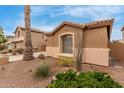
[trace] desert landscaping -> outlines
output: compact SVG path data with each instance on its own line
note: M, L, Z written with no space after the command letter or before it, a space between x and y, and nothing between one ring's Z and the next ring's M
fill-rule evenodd
M20 61L9 63L4 65L0 65L0 74L1 72L0 79L0 87L4 87L5 88L9 87L14 88L14 87L19 88L44 88L48 86L52 81L55 77L56 74L62 72L64 72L70 69L76 70L75 67L71 66L69 67L65 67L61 66L57 63L57 59L51 58L47 57L49 58L45 58L44 61L45 62L50 65L50 69L51 75L48 77L43 78L39 79L34 78L34 72L37 67L43 63L43 60L39 59L38 58L31 61L25 62L27 61ZM118 82L123 86L124 86L124 80L123 75L124 75L123 71L124 73L124 68L122 67L123 68L111 67L105 67L93 65L87 64L82 64L82 71L84 72L91 71L104 72L109 74L114 80ZM123 63L122 65L124 65Z
M124 51L123 53L124 47L124 40L111 40L111 34L114 21L115 23L115 18L106 19L102 20L92 21L88 23L79 23L64 21L57 26L50 32L33 28L32 29L31 22L31 12L30 5L25 5L23 10L25 26L17 26L13 32L13 35L5 35L4 31L2 26L0 26L0 88L120 88L124 87L124 57L123 59ZM124 27L122 27L121 31L124 32Z
M40 79L36 79L33 77L33 73L36 68L41 64L42 64L43 61L39 59L35 59L31 61L26 62L24 61L19 61L3 65L0 65L0 74L1 72L0 79L0 87L26 87L24 88L29 87L35 88L39 87L39 88L43 87L47 87L51 82L54 77L54 76L56 73L65 71L70 68L65 68L67 67L63 68L62 66L62 68L57 65L56 60L57 59L50 58L46 58L45 61L47 64L48 62L50 66L51 76L46 78Z

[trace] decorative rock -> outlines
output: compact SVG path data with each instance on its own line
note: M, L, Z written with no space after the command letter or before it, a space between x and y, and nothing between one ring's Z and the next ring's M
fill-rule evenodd
M32 72L32 69L29 69L28 72Z
M56 80L56 77L54 75L52 80Z
M5 70L4 66L3 68L2 66L2 70Z

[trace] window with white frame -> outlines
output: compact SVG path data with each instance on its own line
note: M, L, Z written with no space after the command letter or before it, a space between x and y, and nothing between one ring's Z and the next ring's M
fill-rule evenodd
M64 53L72 53L72 48L73 42L72 35L71 34L68 34L61 36L61 40L60 45L61 43L60 47L61 45L61 52Z

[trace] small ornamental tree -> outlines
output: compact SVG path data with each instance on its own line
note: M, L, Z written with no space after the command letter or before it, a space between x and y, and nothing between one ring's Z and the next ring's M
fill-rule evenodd
M84 41L83 38L83 34L84 34L82 30L80 33L77 33L78 40L76 42L74 52L74 57L76 65L76 67L77 71L81 71L82 70L81 66L82 67L81 65L83 60L83 51L84 47L83 42Z
M2 44L6 42L7 40L3 30L2 26L0 26L0 46L1 48Z

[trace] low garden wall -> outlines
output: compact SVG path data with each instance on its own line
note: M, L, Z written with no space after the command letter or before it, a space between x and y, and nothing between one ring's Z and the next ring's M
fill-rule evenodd
M5 57L0 57L0 65L9 63L9 58L4 56Z

